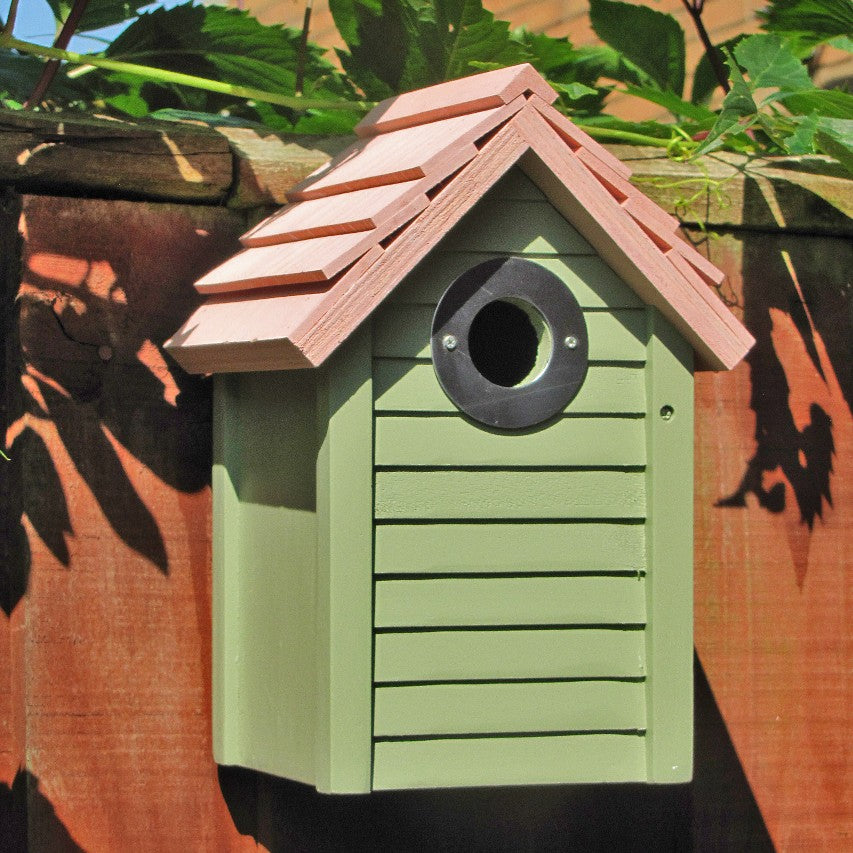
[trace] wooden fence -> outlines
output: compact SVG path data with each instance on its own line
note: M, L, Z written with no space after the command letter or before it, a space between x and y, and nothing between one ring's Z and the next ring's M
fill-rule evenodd
M650 149L620 149L643 189L684 219L688 236L729 273L722 293L758 340L752 354L734 373L699 375L696 416L696 775L689 786L560 786L548 788L410 792L354 797L325 797L304 786L240 769L216 767L210 754L210 380L185 375L159 346L198 304L192 280L232 251L245 226L283 200L283 190L345 144L343 140L261 138L250 131L0 114L0 247L4 357L0 401L9 462L0 460L0 549L0 849L5 851L440 850L450 851L844 849L853 839L849 734L851 728L850 535L853 459L850 271L853 267L850 183L818 157L799 164L752 162L724 154L696 165L671 163Z

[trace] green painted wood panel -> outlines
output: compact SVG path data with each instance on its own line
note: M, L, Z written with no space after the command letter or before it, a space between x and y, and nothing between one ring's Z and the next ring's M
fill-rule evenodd
M524 683L408 685L375 688L374 733L376 737L418 735L516 733L618 730L645 730L645 687L643 682L611 681L579 681L575 682L544 682Z
M382 470L375 474L375 513L377 519L457 519L638 518L645 517L645 477L642 471L550 470L483 471L479 470L394 471Z
M531 260L556 274L568 286L582 308L642 308L644 304L598 255L575 255L541 256L526 256ZM493 258L508 256L508 252L480 252L466 251L444 252L437 250L431 254L413 270L402 284L394 290L389 299L391 303L436 305L446 289L457 277L470 268Z
M314 378L306 373L286 372L215 377L214 446L214 651L213 684L217 760L227 764L237 764L307 782L315 782L314 739L316 692L315 627L314 622L317 525L315 511L316 428ZM287 430L282 431L280 410L269 403L286 399L291 421Z
M458 412L457 408L444 392L438 382L432 364L405 359L374 359L374 376L375 408L377 412ZM603 413L616 412L628 414L644 414L646 406L645 377L642 366L591 365L584 382L575 399L570 402L565 411L572 414Z
M375 536L375 571L380 574L487 573L644 571L646 565L645 528L642 523L568 523L554 522L513 524L469 524L459 522L440 524L377 524Z
M378 580L375 589L375 625L379 628L405 627L598 624L641 624L645 622L646 608L644 582L641 577L621 576L568 577L462 578Z
M564 418L551 424L548 428L519 431L493 430L471 422L460 416L410 417L381 416L376 419L375 460L377 466L423 466L446 467L471 466L644 466L646 457L644 418Z
M488 630L449 630L378 633L375 639L375 678L376 682L467 680L582 678L598 677L615 678L644 676L645 646L643 630L575 628L574 629Z
M547 197L525 173L519 167L512 167L506 174L495 186L495 193L505 200L516 199L534 201L547 201Z
M645 781L644 751L644 737L631 734L601 734L597 735L542 736L521 738L443 739L412 741L383 741L375 744L373 782L375 790L425 787L563 783Z
M318 562L321 568L317 582L318 664L319 703L316 745L318 764L316 787L322 792L355 793L370 791L372 712L372 450L373 416L369 326L363 328L320 370L319 416L325 427L317 462ZM285 426L279 417L280 434L293 427L289 420Z
M650 331L648 381L648 451L651 462L648 471L649 511L647 537L649 580L647 591L650 624L647 641L651 677L647 685L649 717L648 778L655 782L685 782L692 777L693 695L692 663L693 465L693 406L692 349L656 311L649 310Z
M530 254L596 254L590 244L548 202L507 200L489 194L488 198L471 214L467 216L442 240L440 248L444 251L456 250Z
M619 309L611 312L586 312L585 316L588 332L590 361L645 362L647 335L645 311L632 309ZM389 305L378 314L374 327L374 355L382 357L430 359L430 335L433 313L433 309L428 306Z

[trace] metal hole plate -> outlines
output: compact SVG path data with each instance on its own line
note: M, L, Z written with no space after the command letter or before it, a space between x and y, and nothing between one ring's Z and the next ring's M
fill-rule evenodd
M566 284L550 271L532 261L516 258L498 258L480 264L466 271L449 286L437 305L431 331L431 349L434 368L441 387L458 408L476 421L497 428L520 429L540 424L562 411L577 394L586 377L588 362L588 336L582 310ZM468 344L471 325L478 313L488 304L500 300L516 300L528 303L540 313L550 331L551 345L550 357L544 370L532 381L513 386L502 386L489 381L472 362Z

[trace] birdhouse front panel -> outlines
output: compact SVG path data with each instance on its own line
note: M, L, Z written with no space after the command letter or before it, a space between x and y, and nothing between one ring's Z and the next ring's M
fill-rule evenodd
M392 295L373 320L375 535L373 786L379 788L586 781L681 780L691 773L691 591L692 351L618 277L521 171L514 168ZM443 295L461 275L489 262L534 264L552 274L580 305L588 342L582 383L573 399L543 423L520 429L489 426L460 411L437 375L431 348L432 324ZM439 341L452 358L470 356L477 371L505 370L496 382L523 401L547 375L554 349L579 347L576 340L553 340L555 323L536 323L521 279L514 294L486 301L483 311L506 313L481 328L474 318L466 340ZM648 465L656 441L666 445L662 458ZM656 528L658 492L666 493ZM661 629L668 637L659 653Z

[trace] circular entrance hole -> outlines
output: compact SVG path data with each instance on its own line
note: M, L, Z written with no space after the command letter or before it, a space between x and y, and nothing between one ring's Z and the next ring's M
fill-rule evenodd
M529 303L515 299L499 299L485 305L474 318L470 326L468 336L468 348L472 363L483 377L494 384L505 387L515 387L528 384L537 378L547 366L551 353L551 337L550 330L542 315Z

